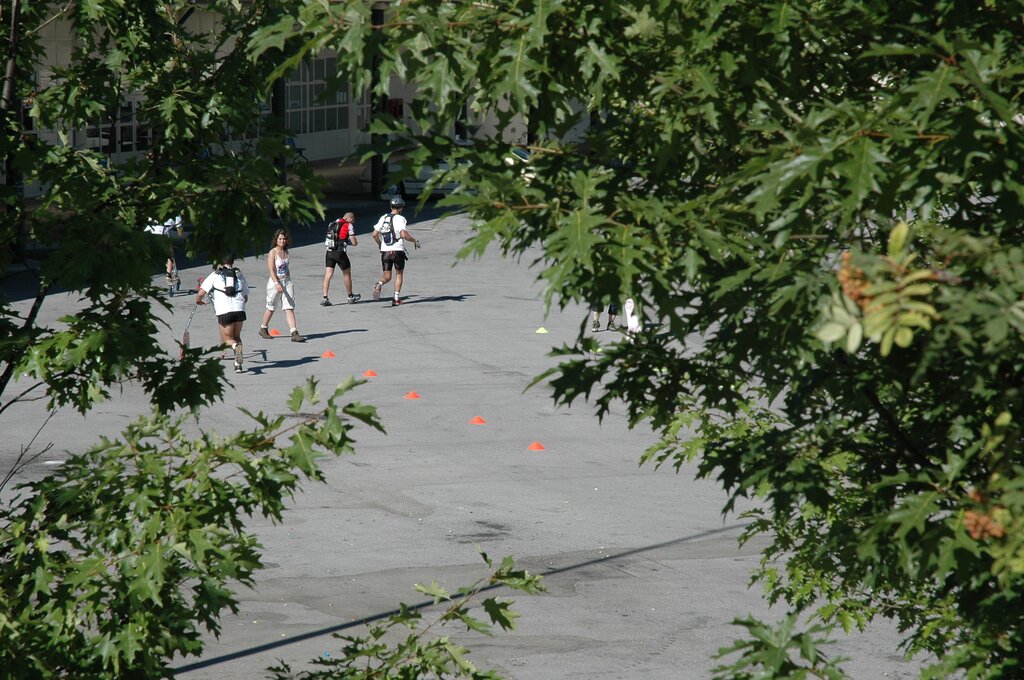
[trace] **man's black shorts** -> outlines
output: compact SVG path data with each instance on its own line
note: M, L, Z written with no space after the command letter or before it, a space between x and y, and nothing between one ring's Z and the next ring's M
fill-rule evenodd
M327 250L325 257L325 267L331 269L336 265L343 271L350 269L351 267L350 261L346 251L339 249L337 250Z
M391 271L393 269L397 271L404 271L405 264L407 259L405 251L387 251L381 253L382 271Z

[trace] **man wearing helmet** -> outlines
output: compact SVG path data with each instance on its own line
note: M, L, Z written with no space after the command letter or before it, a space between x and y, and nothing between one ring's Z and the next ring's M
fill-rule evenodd
M398 195L390 200L390 212L382 216L374 226L372 236L380 247L382 268L382 276L373 287L373 299L379 301L383 286L391 280L393 269L395 273L394 295L392 306L403 305L400 296L403 280L403 274L407 256L405 248L405 241L411 241L416 249L420 249L420 241L414 238L407 230L407 220L402 214L406 202Z

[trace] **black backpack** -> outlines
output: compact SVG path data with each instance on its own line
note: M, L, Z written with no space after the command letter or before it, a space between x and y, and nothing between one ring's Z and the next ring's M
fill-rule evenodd
M347 239L342 240L338 238L338 234L343 221L339 219L328 223L325 240L325 245L328 250L346 250Z
M222 267L217 272L221 277L224 284L224 289L217 289L224 293L228 297L234 297L239 293L238 286L238 269L233 267L230 268Z

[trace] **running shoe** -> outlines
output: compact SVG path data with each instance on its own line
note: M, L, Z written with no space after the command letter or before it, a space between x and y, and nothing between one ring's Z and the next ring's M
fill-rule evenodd
M391 305L392 307L397 306L403 305L404 304L402 300L398 298L394 298Z
M261 326L258 333L261 338L272 339L272 337L269 332L267 327Z
M361 299L361 295L359 294L353 294L348 296L348 303L351 304L355 303Z
M306 338L298 333L297 329L296 331L292 331L291 336L291 342L305 342Z
M375 301L380 301L381 291L383 284L377 281L374 286L372 296Z
M241 372L243 361L243 346L241 342L239 342L234 345L234 352L235 368L236 372Z
M333 305L327 296L324 296L321 302L320 301L320 306L328 307Z
M599 320L595 319L592 323L591 327L593 332L598 332L600 329L600 325Z

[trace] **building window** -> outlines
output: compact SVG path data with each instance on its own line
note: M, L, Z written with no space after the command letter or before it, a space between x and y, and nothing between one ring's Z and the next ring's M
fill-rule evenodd
M116 111L108 118L98 121L86 128L85 147L95 149L104 154L130 153L144 151L150 147L150 131L148 125L140 119L138 114L141 107L141 97L130 97L121 102Z
M348 128L349 107L348 83L338 83L338 89L334 92L329 92L328 80L336 73L336 61L334 56L325 56L303 61L301 65L289 73L286 87L287 93L286 123L289 130L294 134L322 132Z

